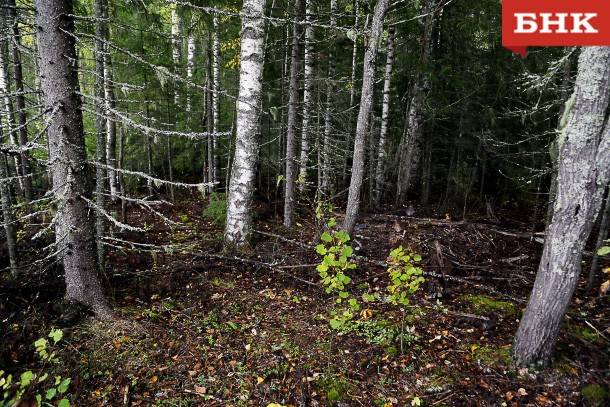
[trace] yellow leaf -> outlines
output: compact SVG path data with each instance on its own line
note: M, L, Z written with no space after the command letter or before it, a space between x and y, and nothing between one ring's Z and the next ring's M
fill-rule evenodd
M367 308L365 309L363 309L360 314L362 318L366 320L367 319L371 318L373 314L373 312L371 309Z
M600 296L605 296L606 294L610 289L610 280L606 281L602 284L601 285L599 289Z
M257 383L260 384L263 382L264 382L264 378L259 376L257 378Z
M158 377L159 376L155 375L151 377L150 382L152 384L156 383L158 381Z
M476 344L472 344L471 347L471 352L473 352L473 353L480 347Z
M286 406L276 403L270 403L266 406L269 407L284 407Z

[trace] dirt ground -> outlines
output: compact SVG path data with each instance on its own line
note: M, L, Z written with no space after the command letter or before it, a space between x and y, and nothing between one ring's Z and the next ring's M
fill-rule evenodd
M74 405L243 406L291 405L296 406L399 406L604 405L608 402L610 317L607 298L597 302L579 288L562 329L553 365L543 371L513 368L510 359L511 342L534 279L542 244L527 223L451 220L448 215L417 211L411 218L398 211L364 215L352 240L359 267L351 273L350 291L357 297L366 292L384 292L388 283L387 272L382 265L391 249L400 245L422 255L421 268L427 273L426 282L403 309L378 300L368 304L348 328L338 331L330 328L328 318L335 299L323 291L314 265L320 260L314 249L320 232L313 215L290 234L260 208L252 251L239 257L222 253L222 227L202 217L203 202L186 201L162 211L183 226L172 226L135 209L130 212L128 223L146 225L147 233L114 233L107 276L117 316L114 321L100 322L61 303L61 279L55 267L42 269L19 285L5 283L0 288L0 369L18 374L26 368L38 368L32 343L54 326L63 329L64 339L58 344L59 363L47 368L72 380L69 391Z

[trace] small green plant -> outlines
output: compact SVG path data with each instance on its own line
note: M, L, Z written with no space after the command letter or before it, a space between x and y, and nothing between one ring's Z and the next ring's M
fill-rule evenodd
M203 210L203 217L210 220L219 225L223 225L225 221L226 217L227 209L226 194L222 193L214 192L210 196L210 200L207 207Z
M347 288L352 279L347 275L348 270L356 269L357 265L350 259L353 254L353 249L348 243L350 239L349 234L344 231L331 229L336 226L336 218L330 218L326 223L327 230L320 236L322 243L316 246L316 252L322 256L322 260L316 267L327 294L337 294L336 304L347 304L347 307L332 310L330 324L333 329L340 329L344 324L353 319L355 315L361 308L357 299L352 297Z
M58 329L52 329L48 335L52 342L43 337L34 342L35 351L42 363L41 368L36 372L29 370L21 373L19 380L14 380L11 374L5 375L4 371L0 370L0 390L2 391L0 401L0 407L7 407L17 405L28 395L33 395L38 406L54 406L53 402L59 399L57 403L57 407L69 407L70 403L68 399L64 397L60 399L68 390L71 380L70 378L63 378L60 376L55 376L51 380L48 370L50 364L55 364L59 363L59 359L56 354L56 346L63 336L63 332Z
M422 269L414 265L421 260L421 255L412 253L406 253L402 246L391 250L388 260L388 271L390 280L390 284L387 286L388 300L391 304L405 306L409 304L409 297L418 290L420 286L424 281Z

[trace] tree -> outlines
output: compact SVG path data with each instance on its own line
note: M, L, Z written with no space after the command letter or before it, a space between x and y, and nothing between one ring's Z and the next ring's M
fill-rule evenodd
M312 133L312 120L314 103L313 102L314 61L314 52L313 48L314 36L314 29L312 25L314 9L311 0L305 0L306 6L306 15L305 20L306 24L305 33L304 60L304 82L301 144L298 182L299 180L299 193L305 193L307 186L307 176L309 157L309 143Z
M601 207L603 192L610 175L610 123L604 125L610 96L610 47L588 47L583 50L579 58L578 73L573 94L566 106L566 125L561 131L560 150L558 160L557 190L551 224L548 228L542 255L533 289L525 312L518 328L513 349L514 358L521 365L549 362L559 331L561 322L572 297L580 273L582 253L596 216Z
M224 236L226 245L240 247L245 245L251 232L251 204L254 194L257 156L259 147L257 137L257 131L262 93L262 82L264 55L264 0L244 0L242 12L242 28L239 78L239 94L237 102L236 133L235 150L229 186L227 214L225 232Z
M285 163L286 163L285 178L284 215L284 227L292 227L294 218L295 194L296 153L297 131L296 125L297 119L297 107L299 99L299 79L298 81L300 66L300 49L301 25L299 21L302 17L304 10L303 11L304 0L295 0L294 9L294 18L291 51L288 112Z
M0 209L2 210L3 218L3 224L6 236L6 241L8 250L10 270L13 277L17 278L19 274L17 255L17 250L15 224L15 220L13 213L11 199L11 190L9 185L7 159L6 154L0 152ZM1 116L0 114L0 145L4 140Z
M360 207L360 196L364 173L365 145L367 132L369 128L369 124L372 105L374 81L375 79L375 62L378 49L379 40L382 32L384 17L389 5L389 0L379 0L375 7L367 47L364 58L363 79L360 106L357 123L353 157L351 182L350 183L346 214L343 226L344 230L351 234L354 228L358 215Z
M76 301L90 306L99 317L109 317L111 312L103 293L97 274L97 263L95 247L95 238L89 206L92 189L88 176L88 168L85 150L81 101L78 95L79 85L75 62L77 58L73 35L74 27L72 2L64 0L36 0L36 29L40 60L41 85L45 107L52 119L47 129L50 151L50 161L52 165L53 192L57 209L54 221L58 256L63 264L66 286L66 299Z
M386 62L383 91L381 124L377 157L377 163L375 171L375 186L374 197L375 203L379 204L383 189L384 175L386 170L385 166L386 152L386 141L388 126L388 122L390 107L390 90L391 80L394 58L394 38L395 32L394 28L389 28L386 50Z

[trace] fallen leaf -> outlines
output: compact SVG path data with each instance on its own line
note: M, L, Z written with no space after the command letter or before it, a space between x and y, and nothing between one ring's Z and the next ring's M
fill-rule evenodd
M524 396L528 395L528 394L524 388L519 388L517 391L517 392L520 396Z
M156 383L158 381L158 377L159 376L155 375L151 377L150 382L152 384Z
M264 378L259 376L257 378L257 384L260 384L264 382Z
M206 387L202 386L195 386L194 389L196 393L200 395L204 395L207 391Z

